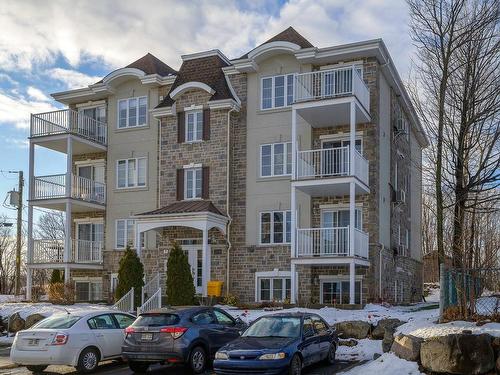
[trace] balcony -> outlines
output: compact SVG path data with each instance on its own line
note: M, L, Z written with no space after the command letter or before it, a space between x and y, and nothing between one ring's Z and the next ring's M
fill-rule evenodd
M62 152L66 152L66 146L65 137L67 134L76 136L77 142L75 142L73 153L78 154L105 150L107 142L107 124L96 120L71 109L66 109L55 111L36 114L31 114L30 137L37 142L51 149Z
M63 264L65 251L64 246L64 239L38 239L33 241L33 252L31 261L28 263L41 265L54 264ZM67 263L98 265L102 264L102 251L103 245L101 241L73 240L71 249L70 250Z
M345 227L321 228L311 228L297 229L296 246L296 251L297 257L356 257L368 259L368 233L362 231L358 229L354 229L354 248L350 249L349 232L349 226Z
M66 182L67 178L67 174L59 174L57 175L37 176L33 178L33 195L30 200L44 200L49 208L64 210L64 205L59 208L61 199L70 198L93 205L101 205L100 210L106 201L106 184L75 175L71 175L71 187L68 195ZM83 206L91 209L96 207L86 205ZM36 205L43 206L39 201ZM83 211L89 211L84 209Z

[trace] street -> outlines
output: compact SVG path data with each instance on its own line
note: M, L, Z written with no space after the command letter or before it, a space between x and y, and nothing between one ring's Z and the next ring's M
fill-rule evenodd
M356 362L338 361L335 365L331 366L317 365L306 368L303 372L304 375L327 375L336 374L340 371L346 370L360 364ZM107 361L100 366L96 374L109 375L132 375L133 373L126 364L116 361ZM147 374L154 375L160 374L175 375L183 375L189 372L184 367L178 366L172 367L155 365L150 368ZM46 375L73 375L77 374L74 368L66 366L49 366L44 373ZM20 367L18 368L0 370L0 374L5 375L29 375L32 373L24 367ZM206 375L214 375L214 371L208 371Z

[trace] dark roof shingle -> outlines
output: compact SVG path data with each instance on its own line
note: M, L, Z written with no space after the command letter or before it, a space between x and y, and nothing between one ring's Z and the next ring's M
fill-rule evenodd
M126 68L136 68L143 71L147 74L157 74L162 76L174 75L178 73L172 68L166 64L150 53L147 53L146 55L126 66Z
M277 41L281 41L290 42L296 44L302 48L309 48L314 47L309 41L300 34L291 26L286 29L273 37L267 40L263 43L256 47L254 49L268 43ZM243 59L248 58L248 52L238 59Z
M137 214L137 216L163 215L168 214L194 213L203 212L209 212L223 216L225 216L211 201L207 200L195 200L191 201L182 201L176 202L166 206L150 211Z

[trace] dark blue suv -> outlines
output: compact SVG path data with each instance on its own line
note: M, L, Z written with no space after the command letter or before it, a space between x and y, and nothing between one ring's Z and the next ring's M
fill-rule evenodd
M307 366L320 361L325 361L330 364L334 364L338 340L336 332L319 315L307 313L281 313L261 317L257 320L237 339L221 348L216 354L214 364L215 372L220 375L231 374L263 374L268 375L283 374L300 375L303 367Z
M209 359L214 357L216 351L229 342L239 337L241 332L247 328L246 324L239 319L235 319L221 309L210 307L193 307L181 309L163 309L141 314L132 325L125 330L125 337L122 349L122 356L132 371L141 373L146 371L151 363L180 363L187 364L195 374L203 373Z

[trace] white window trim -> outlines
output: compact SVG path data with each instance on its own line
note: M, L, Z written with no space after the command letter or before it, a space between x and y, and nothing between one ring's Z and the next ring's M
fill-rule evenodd
M124 190L125 189L142 189L148 187L148 157L138 157L134 158L116 159L116 166L115 170L116 174L115 176L116 182L116 189ZM139 161L144 159L146 160L146 166L145 185L138 186L138 179ZM120 161L126 161L125 175L126 179L126 186L122 187L119 187L118 168ZM135 160L136 169L134 174L135 184L134 186L129 186L128 175L128 165L130 160Z
M73 219L73 222L76 224L104 224L104 220L101 216L101 218L90 218L86 217L88 218L77 218Z
M283 279L283 292L286 298L286 279L290 279L290 287L291 285L291 271L280 271L276 268L275 270L266 272L255 272L255 302L262 302L260 295L261 294L260 281L262 279L271 279L270 288L270 294L273 295L273 279Z
M289 73L285 74L282 74L270 76L261 77L260 84L260 110L264 111L283 108L287 108L291 107L291 103L289 106L287 103L288 92L287 77L289 75L293 76L297 73ZM275 106L275 81L276 77L281 77L282 75L284 78L284 106ZM271 78L271 100L272 106L268 108L263 108L263 80ZM296 85L292 84L292 97L294 97L294 92L293 92Z
M183 186L184 184L183 200L187 201L194 200L199 200L203 199L203 169L201 165L199 166L185 168L187 167L184 167L184 181ZM201 192L200 197L187 197L187 175L189 171L198 171L196 170L200 170L201 176L201 186L200 188ZM193 187L193 193L196 194L196 172L194 172L193 184L192 189Z
M102 278L98 277L75 277L77 278L73 278L73 281L75 289L75 297L76 295L76 284L79 283L81 284L85 283L89 284L89 291L88 298L84 299L86 301L98 301L103 299L103 283ZM92 291L90 284L100 284L100 295L98 299L93 300L89 297Z
M134 219L126 218L117 218L119 219L115 219L115 249L124 250L126 249L127 245L127 238L125 238L125 243L123 247L119 247L118 244L118 233L117 229L119 220L120 221L125 221L125 236L127 237L128 220L129 221L134 221L134 235L132 239L131 249L135 249L136 247L136 235L135 231L136 231L135 225L135 221Z
M319 277L320 285L320 304L324 304L323 295L323 289L324 283L333 282L350 282L350 281L349 277L341 276L324 275L320 275ZM360 282L360 302L364 301L363 300L363 277L359 275L356 275L355 280L355 282ZM341 285L341 295L342 293L342 283Z
M184 139L184 143L198 143L203 142L204 123L203 118L203 108L198 106L193 108L193 106L185 110ZM188 140L188 120L189 114L194 114L193 130L193 134L196 134L196 139ZM201 134L197 134L197 124L198 116L201 116L202 120Z
M111 273L110 278L110 293L111 293L115 294L113 293L117 290L113 290L113 280L116 279L116 287L118 284L118 273ZM112 297L114 297L113 295Z
M139 96L137 97L122 98L117 100L117 118L116 129L120 130L146 127L148 124L149 117L148 111L149 113L149 105L148 96ZM146 119L144 124L130 125L129 122L129 100L137 98L137 113L136 117L138 123L139 119L139 105L140 99L146 99ZM120 102L125 101L127 102L127 110L126 123L125 127L120 127Z
M259 246L269 246L290 245L292 242L286 242L286 213L291 211L289 208L284 210L259 211L258 215L259 235L259 241L258 239ZM283 237L284 241L279 243L274 242L274 213L278 213L276 212L280 212L284 214L284 220L283 225L284 223ZM270 221L271 229L271 242L267 243L262 243L262 214L271 213L271 223ZM293 236L292 223L291 224L291 236Z
M279 142L262 144L260 145L259 168L259 178L265 178L282 177L291 176L291 169L289 174L287 172L288 148L292 149L292 141L286 141L284 142ZM280 144L284 144L284 169L285 173L281 174L274 174L274 160L275 156L274 150L274 146ZM262 175L262 166L263 148L266 146L271 146L271 175ZM293 154L291 159L293 160Z

